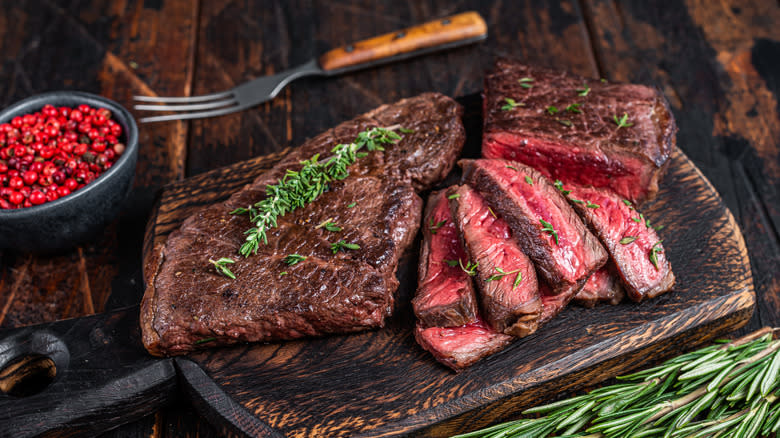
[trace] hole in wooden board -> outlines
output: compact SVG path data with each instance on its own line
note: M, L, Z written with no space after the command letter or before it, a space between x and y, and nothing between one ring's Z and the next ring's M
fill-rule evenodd
M47 356L39 354L32 353L23 356L19 356L11 360L0 371L0 392L15 397L27 397L38 393L46 388L54 379L57 373L57 368L53 359Z

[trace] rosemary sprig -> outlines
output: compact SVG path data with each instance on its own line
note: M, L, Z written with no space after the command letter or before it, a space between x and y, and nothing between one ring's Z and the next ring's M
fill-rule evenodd
M502 111L508 111L512 110L517 107L522 106L524 106L524 103L520 102L516 102L514 99L510 98L504 98L505 104L501 108Z
M550 223L540 218L540 222L543 226L542 231L545 232L549 233L553 237L556 244L557 246L559 241L557 232Z
M712 345L671 359L659 366L618 378L619 383L594 390L589 393L526 410L523 414L534 414L535 418L524 418L456 436L460 438L491 437L581 437L598 438L639 437L743 437L769 436L780 428L780 341L772 339L773 329L763 329L735 341Z
M277 184L267 186L265 199L246 208L238 208L230 214L247 214L254 226L245 232L246 239L238 252L245 257L256 254L261 241L267 245L267 231L277 226L278 218L313 201L327 190L331 181L342 180L349 176L348 167L361 156L358 151L365 148L369 151L384 151L383 145L395 144L402 137L394 131L404 129L399 125L385 127L376 127L359 133L353 143L336 145L332 150L332 154L326 161L320 161L318 154L302 162L302 167L299 171L288 170L284 177L279 180Z
M227 264L232 264L236 262L228 257L223 257L215 261L211 259L208 261L214 265L217 272L223 275L232 279L236 279L235 273L234 275L228 267Z

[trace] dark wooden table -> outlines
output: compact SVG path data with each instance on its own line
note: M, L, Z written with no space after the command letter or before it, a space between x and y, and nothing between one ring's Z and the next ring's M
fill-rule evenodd
M206 120L140 126L140 154L135 187L119 218L90 244L57 256L42 257L9 251L0 253L0 328L9 328L100 312L139 302L142 292L140 257L143 229L158 189L164 184L241 160L293 146L331 126L385 102L431 90L457 96L480 91L484 70L496 55L506 55L591 76L657 85L669 98L679 125L678 144L716 186L742 227L750 254L758 303L756 314L743 332L780 323L780 157L780 7L776 1L696 0L662 5L640 0L620 2L588 0L554 2L540 1L347 1L133 0L117 1L81 0L0 0L0 106L4 106L30 95L49 90L74 89L100 93L130 107L132 95L192 95L225 89L244 81L297 65L334 46L466 10L478 10L488 22L490 35L483 44L329 80L300 80L274 100L244 113ZM214 430L183 402L105 434L109 436L216 436Z

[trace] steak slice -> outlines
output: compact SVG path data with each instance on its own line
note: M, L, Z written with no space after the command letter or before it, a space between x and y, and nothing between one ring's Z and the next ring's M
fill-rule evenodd
M671 289L674 284L675 278L658 236L647 220L630 203L611 191L599 188L571 185L561 186L569 191L567 198L583 219L604 244L609 252L630 298L638 302L645 298L652 298Z
M579 290L591 274L606 263L607 253L555 187L538 171L522 164L505 160L476 159L459 161L464 170L463 180L477 189L498 214L506 221L523 251L534 263L540 276L549 283L553 295L563 294L562 300L567 300Z
M658 189L658 180L668 163L676 138L677 127L667 101L659 90L643 85L606 83L563 72L528 66L512 60L499 59L486 78L484 100L485 120L482 153L485 158L503 158L522 162L536 168L548 177L575 183L609 188L632 201L639 202L654 197ZM631 126L619 127L614 117L621 118L625 113ZM506 97L523 104L507 110Z
M449 266L447 261L469 260L462 245L450 211L445 191L437 191L430 194L423 220L423 239L419 261L418 284L416 295L412 302L414 312L423 327L448 327L465 325L476 321L478 317L477 302L472 281L469 275L458 266Z
M598 270L592 274L583 287L574 297L575 302L585 307L591 308L600 302L605 302L615 306L621 302L625 294L611 261L606 266Z
M465 244L470 261L476 264L477 281L480 292L480 302L484 317L494 330L522 338L536 330L541 307L536 276L534 266L512 238L512 232L505 221L495 215L481 196L469 186L453 186L447 191L453 218ZM461 266L468 267L469 261L463 260Z
M144 266L146 289L140 314L144 346L154 355L180 354L198 348L244 341L269 341L363 330L382 326L392 309L398 282L395 276L399 258L412 242L419 226L422 202L415 192L429 187L450 171L465 139L460 106L447 96L430 93L382 106L315 137L288 153L287 158L225 201L201 208L183 222L180 228L171 233L165 245L157 249L159 264ZM328 190L313 202L279 218L278 226L268 231L268 244L261 244L258 253L245 259L236 254L251 224L245 216L229 215L231 210L263 200L266 185L276 182L288 170L300 170L300 162L317 154L326 159L336 144L353 142L359 133L374 127L395 125L414 130L395 144L367 154L349 167L350 177L330 183ZM237 262L229 267L238 277L234 280L218 274L207 260L230 256ZM340 241L359 245L359 249L333 252L330 244ZM286 256L295 253L307 258L292 266L285 263ZM339 232L316 226L328 221L341 228Z
M458 372L470 366L485 357L493 354L505 348L512 340L512 336L497 332L479 319L477 322L457 327L436 327L424 328L421 324L417 324L414 331L415 338L422 347L433 355L436 360Z

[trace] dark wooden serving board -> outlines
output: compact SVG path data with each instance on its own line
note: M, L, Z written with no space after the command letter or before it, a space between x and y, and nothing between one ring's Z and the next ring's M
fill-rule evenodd
M52 384L38 395L17 399L0 394L0 424L8 425L9 431L31 433L54 429L59 424L94 430L127 420L173 398L175 376L181 393L222 431L261 436L390 436L414 433L441 436L469 430L515 416L519 409L553 397L560 392L581 388L697 345L748 322L755 300L747 253L739 228L713 187L681 151L676 149L657 198L641 209L654 223L666 225L660 234L678 280L674 291L651 301L585 309L572 306L533 335L518 341L505 350L457 375L439 364L416 344L411 331L414 323L409 300L416 286L416 247L404 256L398 274L400 281L396 310L384 329L359 334L263 345L246 345L208 350L175 359L155 359L145 355L138 338L137 306L118 312L11 331L0 335L0 369L15 355L34 353L56 357L57 376ZM194 208L224 199L279 160L282 153L239 163L166 186L148 223L143 255L147 258ZM464 156L478 156L480 134L479 97L461 98L466 108L467 143ZM0 388L10 378L0 374Z

